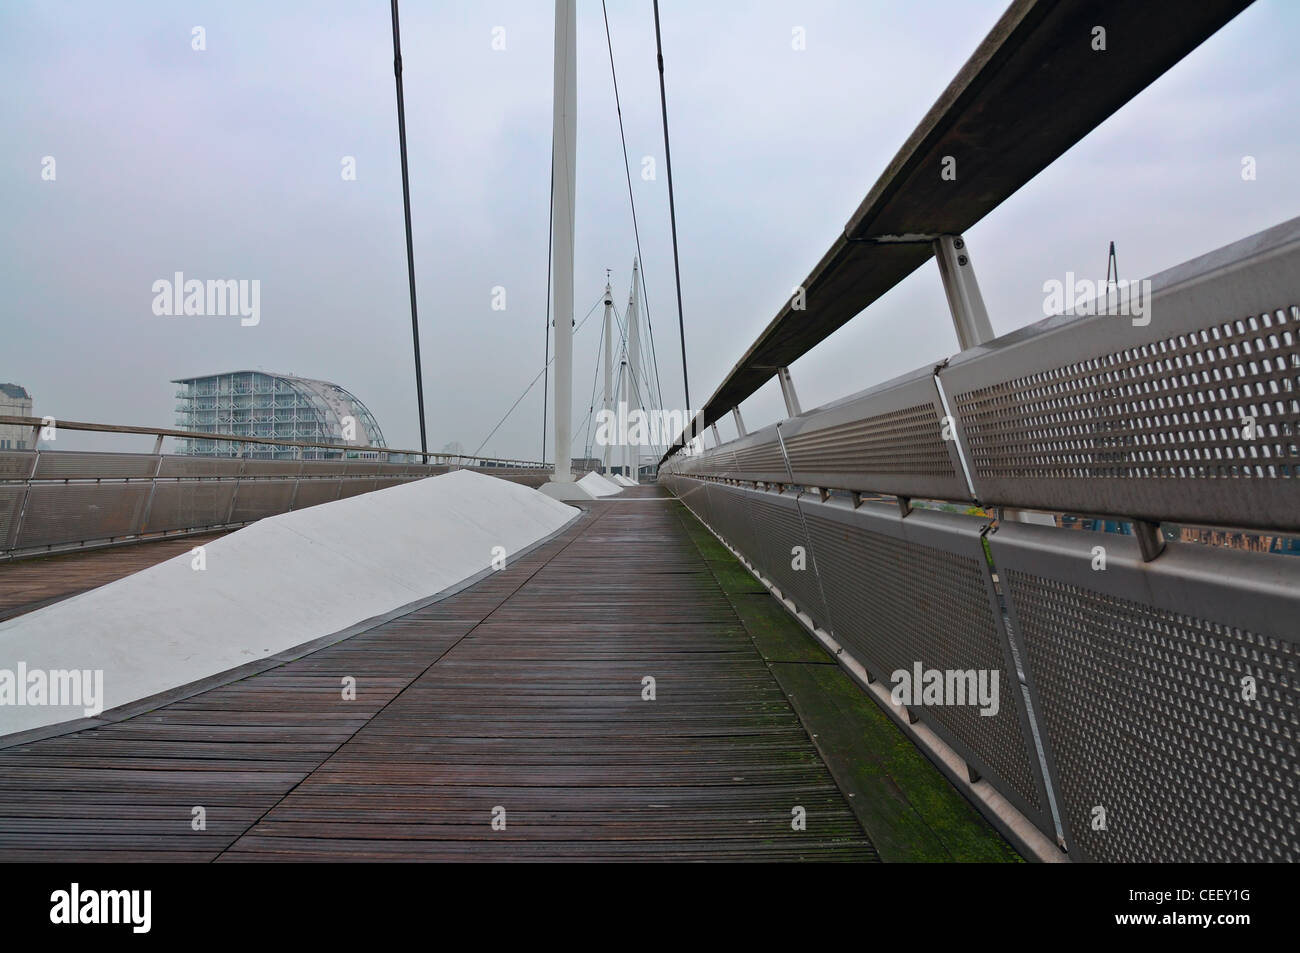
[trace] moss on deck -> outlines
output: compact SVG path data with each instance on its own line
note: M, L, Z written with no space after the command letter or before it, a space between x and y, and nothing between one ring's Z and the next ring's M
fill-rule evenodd
M676 501L673 505L684 528L721 587L806 728L882 860L898 862L1019 862L1019 854L903 733L822 646L685 506Z

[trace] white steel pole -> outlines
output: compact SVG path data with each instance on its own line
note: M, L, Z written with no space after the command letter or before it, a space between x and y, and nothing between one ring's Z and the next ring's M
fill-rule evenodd
M556 0L553 106L553 142L555 165L552 205L554 227L553 282L553 313L555 325L555 462L554 483L567 483L573 480L571 467L572 417L572 349L574 268L574 230L576 171L576 0Z
M604 343L604 394L602 406L606 412L606 420L614 409L613 372L613 359L614 352L612 340L613 320L612 290L608 280L605 288L603 337ZM606 441L603 451L603 463L605 472L609 472L610 443Z
M642 396L640 392L640 375L639 328L638 261L634 258L632 273L632 284L627 312L628 332L628 361L629 367L628 412L630 419L633 410L642 410ZM641 451L639 444L629 441L629 455L631 462L629 477L634 480L638 480Z

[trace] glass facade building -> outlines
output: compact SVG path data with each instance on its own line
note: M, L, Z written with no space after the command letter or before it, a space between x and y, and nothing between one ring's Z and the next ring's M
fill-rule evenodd
M183 430L250 437L249 443L195 439L180 440L179 453L203 456L246 456L265 459L298 459L327 459L374 456L378 454L349 448L387 446L374 416L359 399L342 387L326 381L255 371L233 372L172 380L177 385L176 425ZM278 447L255 442L262 438L340 445L339 449Z

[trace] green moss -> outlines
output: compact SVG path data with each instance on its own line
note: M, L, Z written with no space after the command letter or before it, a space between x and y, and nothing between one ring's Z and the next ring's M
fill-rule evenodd
M1019 862L1018 853L905 735L897 725L810 634L785 609L686 508L676 504L683 528L703 557L796 712L846 799L883 860L906 862Z

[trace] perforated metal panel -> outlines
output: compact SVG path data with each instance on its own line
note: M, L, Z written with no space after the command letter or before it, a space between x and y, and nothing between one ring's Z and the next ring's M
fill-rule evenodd
M1300 530L1300 223L1298 219L1154 277L1147 326L1135 326L1128 316L1104 316L1050 319L959 355L939 376L959 421L977 496L984 502L1022 507L1276 529Z
M359 478L357 479L344 479L340 490L339 499L347 498L369 492L375 489L376 481L372 478Z
M349 465L345 462L340 460L303 460L301 467L301 476L308 477L318 477L341 476L346 472Z
M747 496L750 491L735 487L715 485L711 487L712 507L717 524L714 528L736 549L752 562L758 562L762 557L751 519Z
M1296 751L1300 720L1300 646L1300 559L1174 543L1155 561L1144 564L1131 537L1007 523L991 538L992 551L1007 584L1014 627L1020 634L1070 851L1083 859L1111 861L1300 861L1300 763ZM1105 547L1105 570L1096 570L1096 545Z
M793 494L779 494L769 491L744 491L758 552L750 558L799 608L824 627L829 627L828 614L822 599L816 572L816 555L812 543L806 535L796 498ZM796 565L796 547L803 548L802 561Z
M244 461L234 458L203 457L183 455L164 455L159 472L159 478L202 478L237 477L242 470Z
M295 460L279 460L245 459L242 473L244 477L279 477L284 478L297 476L301 469L303 461Z
M117 482L93 484L36 483L31 485L16 546L20 549L72 542L89 541L136 534L151 487L150 482L128 483Z
M296 480L245 480L240 482L237 488L230 522L245 522L285 512L289 509Z
M298 510L337 499L341 490L342 481L337 479L301 479L298 484L297 492L293 501L293 509Z
M1055 831L1016 673L981 540L982 520L949 513L914 511L903 519L895 506L866 503L855 509L845 500L816 501L805 498L800 501L816 555L834 636L876 677L888 683L896 670L912 672L918 662L924 670L998 672L998 713L983 716L978 705L925 705L913 711L1051 837Z
M23 480L30 476L36 456L35 451L0 451L0 480ZM4 538L0 533L0 544Z
M789 474L781 448L776 425L771 425L725 445L724 449L730 452L734 459L733 470L728 474L736 479L759 482L784 483L790 480ZM717 449L704 454L716 453Z
M53 479L100 479L151 478L155 473L160 459L156 456L143 454L40 450L33 478L40 480Z
M970 499L970 492L961 471L954 438L944 439L944 415L930 366L782 423L781 431L795 484L938 499Z
M11 545L13 531L16 526L26 489L24 483L15 485L0 486L0 549Z
M144 531L150 533L199 528L224 524L227 519L235 489L234 481L158 481L149 509Z

